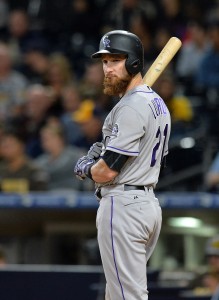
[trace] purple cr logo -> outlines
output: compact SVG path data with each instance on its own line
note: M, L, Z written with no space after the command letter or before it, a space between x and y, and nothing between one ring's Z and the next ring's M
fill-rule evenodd
M103 40L104 48L110 47L110 41L106 35Z

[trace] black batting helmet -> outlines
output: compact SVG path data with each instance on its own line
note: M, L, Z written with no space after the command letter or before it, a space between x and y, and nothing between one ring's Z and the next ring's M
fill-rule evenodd
M142 43L138 37L134 34L130 32L122 30L115 30L107 33L103 36L100 42L99 47L99 51L95 53L90 57L95 58L100 58L102 54L106 53L115 54L127 54L126 64L126 68L129 73L134 75L143 70L144 64L144 51Z

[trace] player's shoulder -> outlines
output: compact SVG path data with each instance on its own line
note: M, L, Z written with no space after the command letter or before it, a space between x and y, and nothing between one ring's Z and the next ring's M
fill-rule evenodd
M120 103L123 105L127 105L135 108L137 107L141 108L141 106L145 106L145 103L148 103L157 96L157 95L152 88L149 87L145 84L144 84L136 87L129 91L128 92L124 97L123 101Z
M143 84L138 86L137 86L131 90L126 94L129 94L130 96L143 97L150 97L155 93L153 89L145 84Z

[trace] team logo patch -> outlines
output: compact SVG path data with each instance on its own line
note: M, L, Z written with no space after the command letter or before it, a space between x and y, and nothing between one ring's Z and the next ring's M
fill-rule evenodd
M109 48L110 46L110 41L108 37L109 36L105 36L103 40L104 48Z
M117 136L118 134L118 124L115 124L112 130L112 134L113 136Z

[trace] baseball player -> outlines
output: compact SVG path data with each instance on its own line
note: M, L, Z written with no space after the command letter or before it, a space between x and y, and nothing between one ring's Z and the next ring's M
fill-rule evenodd
M149 87L142 82L143 61L144 53L142 44L137 36L129 32L121 30L114 30L104 35L100 42L99 51L93 54L91 58L98 58L102 60L104 75L104 93L108 95L119 96L120 100L114 107L105 120L103 127L103 142L98 142L92 145L87 155L79 159L74 169L75 174L81 179L88 177L94 181L97 187L96 194L99 200L99 206L96 220L98 236L98 241L106 282L106 300L148 300L147 280L147 262L153 252L159 236L162 220L162 214L158 199L155 197L154 190L157 184L162 162L167 154L171 123L169 111L161 98Z

